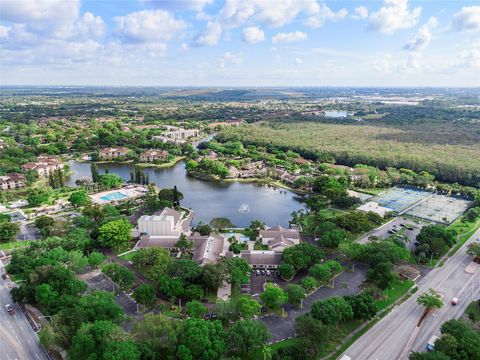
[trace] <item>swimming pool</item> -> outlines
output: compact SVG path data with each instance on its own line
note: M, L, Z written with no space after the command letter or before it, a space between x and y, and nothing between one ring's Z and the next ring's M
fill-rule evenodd
M229 232L230 233L226 233L225 236L227 239L231 237L236 237L240 240L238 241L246 242L250 241L250 238L247 236L242 235L237 233ZM241 236L238 236L239 235Z
M128 196L120 192L113 192L111 193L110 193L99 198L102 200L107 201L123 200L122 199L128 198Z

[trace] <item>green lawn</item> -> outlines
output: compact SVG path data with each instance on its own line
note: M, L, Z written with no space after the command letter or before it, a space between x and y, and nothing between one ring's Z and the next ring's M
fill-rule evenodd
M480 218L475 222L471 222L467 223L463 222L459 219L458 219L447 228L454 230L459 234L458 241L455 245L450 251L449 256L451 256L462 247L465 242L480 228Z
M131 251L133 252L130 252L119 257L122 259L128 261L132 261L133 257L134 257L135 251Z
M330 219L338 216L346 212L337 209L331 208L326 208L328 209L323 209L319 211L320 215L324 216L326 219Z
M474 322L480 322L480 306L478 302L476 301L472 301L474 302L471 302L465 311L469 318L471 320Z
M15 241L17 242L1 243L0 246L0 250L7 250L19 248L29 246L31 242L32 241Z
M397 279L393 284L391 288L382 291L382 300L376 301L379 311L386 308L395 302L399 299L413 286L414 282L411 280L405 280L401 281Z
M354 188L354 190L360 192L365 193L371 195L377 195L386 190L384 189L386 188Z

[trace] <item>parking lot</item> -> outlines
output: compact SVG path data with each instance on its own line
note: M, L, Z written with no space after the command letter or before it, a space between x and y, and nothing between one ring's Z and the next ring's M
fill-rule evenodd
M257 271L253 270L250 277L250 288L249 293L253 295L263 292L263 285L267 282L273 282L281 285L281 284L285 282L278 274L278 271L274 270L268 270L268 274L266 270L259 270L259 274L257 276Z
M403 217L398 217L375 230L367 234L363 237L358 240L359 243L367 243L372 236L376 237L381 240L383 240L391 236L395 236L400 239L404 241L405 245L411 250L413 250L415 246L415 241L416 237L419 233L422 227L429 224L427 222L415 219L415 220L409 218Z

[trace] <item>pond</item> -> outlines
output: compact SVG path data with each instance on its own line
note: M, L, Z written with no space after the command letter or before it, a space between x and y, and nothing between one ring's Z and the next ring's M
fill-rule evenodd
M184 163L180 162L174 167L161 169L155 168L147 168L143 170L148 173L150 182L155 184L160 188L172 188L176 185L179 191L184 194L184 199L180 202L184 206L194 209L196 214L194 219L194 223L201 221L207 223L214 217L226 217L235 225L239 227L249 226L251 220L259 219L269 226L281 225L287 227L292 212L304 208L304 204L300 202L301 198L290 191L257 185L252 183L226 182L209 182L196 179L188 175L185 170ZM90 163L81 163L70 160L69 165L72 173L65 184L69 186L76 186L74 181L86 176L91 177ZM116 173L126 181L130 180L131 164L99 164L99 173L104 173L107 166L111 173Z

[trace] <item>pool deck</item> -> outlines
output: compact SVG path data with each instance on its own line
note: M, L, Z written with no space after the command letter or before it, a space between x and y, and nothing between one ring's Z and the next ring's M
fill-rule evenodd
M115 202L119 202L139 197L145 195L148 191L147 187L136 185L130 185L122 188L106 191L90 195L92 202L96 204L105 204ZM125 197L120 199L112 198L108 200L108 197L116 193L120 193L125 195ZM107 199L104 198L107 197Z

